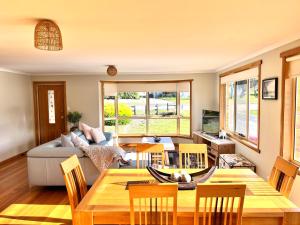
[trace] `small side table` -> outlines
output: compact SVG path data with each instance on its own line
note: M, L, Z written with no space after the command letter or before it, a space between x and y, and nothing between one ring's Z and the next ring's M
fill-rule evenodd
M219 159L219 168L248 168L256 172L256 165L243 156L239 154L220 154Z

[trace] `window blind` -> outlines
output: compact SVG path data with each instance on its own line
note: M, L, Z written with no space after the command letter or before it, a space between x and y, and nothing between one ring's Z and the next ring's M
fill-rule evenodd
M186 81L182 82L164 82L158 83L160 82L149 83L142 81L144 82L117 82L119 83L110 82L104 83L104 94L107 96L114 96L119 92L178 92L189 92L190 90L190 82Z
M234 82L242 80L245 80L253 78L258 78L258 76L259 72L258 67L254 67L256 68L253 68L239 72L235 73L222 77L221 78L221 84L225 84L230 82Z
M286 78L291 78L293 77L300 76L300 55L295 55L297 56L293 56L286 59L286 62L288 62L288 77Z

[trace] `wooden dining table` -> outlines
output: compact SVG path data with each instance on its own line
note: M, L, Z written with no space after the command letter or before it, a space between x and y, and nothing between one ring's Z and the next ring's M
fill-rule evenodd
M130 224L130 215L129 192L125 189L128 181L142 181L147 180L154 182L154 179L146 169L108 169L102 173L75 210L73 219L76 225L82 224L86 225L97 224ZM265 181L250 169L217 169L213 175L205 183L226 184L230 183L235 184L246 184L246 190L242 220L243 225L300 225L300 209L295 204L275 190L269 183ZM193 224L193 220L195 207L195 200L196 190L178 190L178 224ZM170 173L175 169L163 170ZM187 172L196 172L192 169Z

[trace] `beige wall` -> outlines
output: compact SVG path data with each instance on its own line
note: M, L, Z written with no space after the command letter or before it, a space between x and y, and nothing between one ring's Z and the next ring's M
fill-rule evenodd
M68 110L72 111L76 110L83 113L82 121L83 121L94 126L101 126L101 121L100 116L101 110L99 86L99 80L112 80L113 78L106 76L98 76L84 75L72 76L33 76L32 81L66 81L67 89L67 104ZM218 95L217 76L214 74L197 74L193 75L120 75L114 78L116 80L169 80L190 79L194 79L192 86L193 88L193 129L198 130L201 125L201 121L202 109L218 109Z
M34 124L33 117L32 94L31 76L13 74L13 73L0 72L0 162L5 160L13 156L28 150L34 145Z
M280 53L295 47L300 46L300 40L294 42L274 50L261 55L252 59L239 64L237 66L231 67L233 68L258 60L262 59L263 61L261 74L262 76L262 80L266 78L275 77L279 77L279 88L278 86L279 94L279 100L261 100L260 125L260 147L261 153L259 154L252 150L237 142L236 145L236 152L239 152L244 155L256 164L258 174L264 178L267 179L269 175L276 158L280 152L280 132L281 110L281 101L282 99L280 89L281 91L282 62L280 57ZM300 205L300 194L295 191L300 189L300 179L298 176L292 191L291 199L299 205ZM285 151L289 151L289 149L285 149Z

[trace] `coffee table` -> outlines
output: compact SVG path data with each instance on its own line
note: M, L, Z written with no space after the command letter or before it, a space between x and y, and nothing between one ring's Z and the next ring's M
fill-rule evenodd
M170 165L169 156L169 152L174 152L175 150L175 146L173 142L171 137L160 137L161 140L159 142L155 142L153 137L143 137L142 139L142 143L147 143L162 144L164 145L165 155L165 163L166 165Z
M155 142L153 137L144 137L142 138L138 138L133 141L134 140L130 140L130 142L126 140L122 140L119 144L120 146L125 147L134 147L137 145L135 144L144 143L164 144L165 156L165 165L170 165L169 154L170 153L174 153L175 151L175 146L173 142L171 137L159 137L161 138L160 142Z

